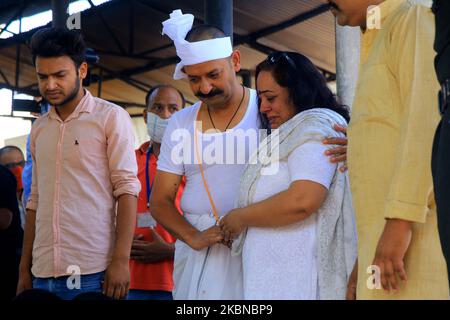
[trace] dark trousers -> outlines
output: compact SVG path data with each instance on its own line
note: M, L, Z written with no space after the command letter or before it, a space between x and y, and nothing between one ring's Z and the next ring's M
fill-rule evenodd
M447 271L450 267L450 107L445 112L435 134L432 153L432 169L433 179L437 209L438 226L442 249L447 265ZM449 282L450 280L450 272L449 274Z

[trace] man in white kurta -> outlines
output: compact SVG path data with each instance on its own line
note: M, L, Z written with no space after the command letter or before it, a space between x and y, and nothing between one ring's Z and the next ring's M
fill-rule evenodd
M179 11L175 11L169 20L165 21L163 31L173 39L181 61L176 67L174 78L179 79L188 77L191 88L200 101L174 115L171 119L164 135L150 205L150 210L155 219L174 235L178 239L175 246L174 269L174 299L243 299L241 257L232 257L229 247L222 243L223 238L217 220L234 208L241 176L250 155L257 148L259 121L256 91L241 86L235 74L240 70L240 53L231 49L231 40L216 28L202 27L187 34L192 29L193 15L184 15ZM178 186L183 176L187 179L180 206L185 215L181 217L173 206L174 186ZM200 167L196 151L201 155L202 168ZM200 121L196 128L195 121Z

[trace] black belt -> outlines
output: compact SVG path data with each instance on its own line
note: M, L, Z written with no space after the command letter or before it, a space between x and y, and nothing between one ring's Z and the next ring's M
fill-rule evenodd
M441 89L439 93L439 111L442 116L450 105L450 78L444 81L441 87Z

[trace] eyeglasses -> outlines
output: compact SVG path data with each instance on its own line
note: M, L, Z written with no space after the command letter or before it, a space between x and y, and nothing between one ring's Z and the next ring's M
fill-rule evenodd
M8 163L4 164L4 168L5 167L9 169L12 169L18 166L19 166L23 168L24 167L26 162L24 160L16 163L12 162L13 163Z
M284 59L290 66L291 67L296 70L297 69L296 65L293 60L289 57L288 53L284 52L277 51L270 53L266 60L268 61L270 65L274 65L280 62L281 59Z

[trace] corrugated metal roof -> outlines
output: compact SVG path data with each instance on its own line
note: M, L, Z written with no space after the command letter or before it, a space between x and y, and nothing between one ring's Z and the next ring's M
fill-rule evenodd
M172 76L174 64L150 71L153 62L176 55L169 38L161 36L161 22L166 19L172 10L180 8L185 12L193 13L199 20L203 20L203 1L195 0L134 0L130 1L113 0L97 7L120 43L126 56L122 56L119 47L93 9L82 12L82 31L89 46L99 50L101 58L99 64L114 72L121 72L127 77L138 81L140 86L151 86L161 83L171 83L178 87L186 96L189 101L196 101L189 88L187 81L173 81ZM259 39L256 42L273 48L300 52L310 57L317 66L335 74L335 38L334 19L329 11L310 19ZM323 0L234 0L234 30L237 35L244 36L289 20L324 4ZM144 103L145 92L119 79L110 79L102 83L102 98L140 104ZM12 39L0 40L0 68L10 83L14 84L16 47ZM25 87L37 82L28 49L23 45L21 51L20 87ZM239 45L242 55L242 68L251 70L267 55L247 45ZM133 41L130 41L130 22L134 28ZM93 95L97 94L97 84L90 86ZM133 20L130 20L131 4L134 4ZM158 48L164 49L146 54L141 53ZM115 78L104 71L103 76L107 78ZM94 67L93 72L99 74L99 69ZM5 82L0 75L0 83ZM129 52L131 42L133 51ZM15 8L8 7L11 12ZM0 14L0 22L4 15Z

